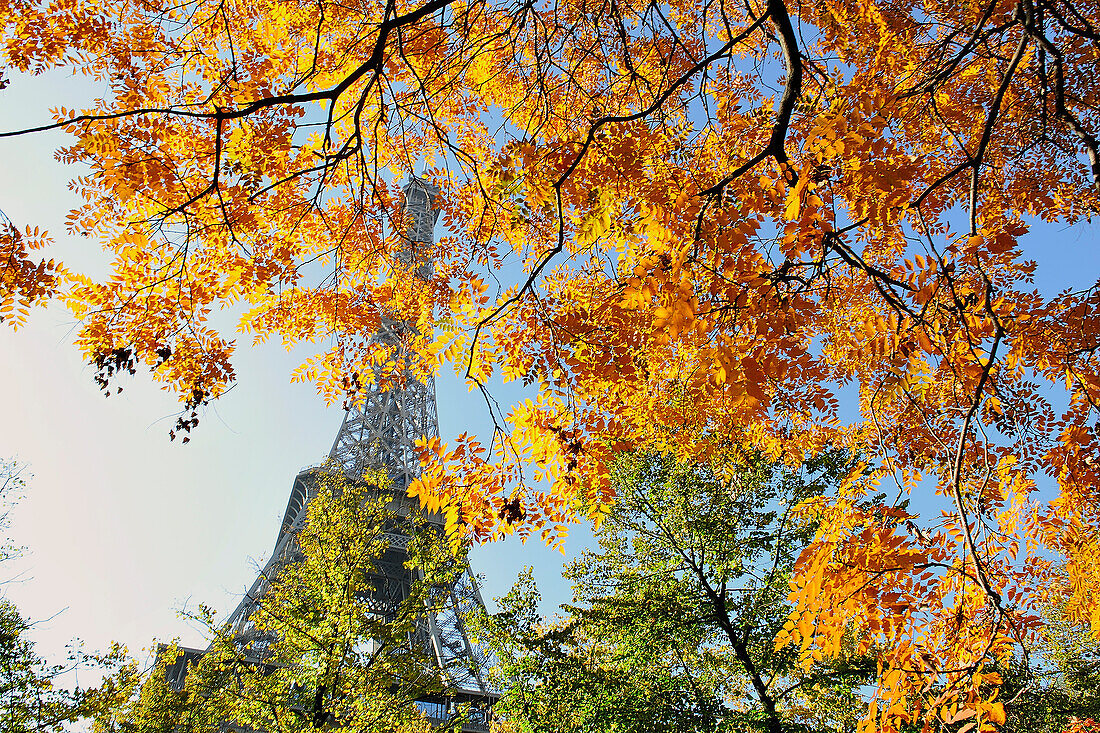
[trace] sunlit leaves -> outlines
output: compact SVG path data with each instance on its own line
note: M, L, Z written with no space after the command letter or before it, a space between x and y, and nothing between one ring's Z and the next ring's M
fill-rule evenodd
M424 475L412 492L448 517L452 538L519 534L560 542L569 518L600 519L614 500L607 467L622 450L654 450L701 462L748 450L792 465L838 444L861 453L891 501L875 500L868 476L814 505L822 531L799 567L790 639L808 659L828 653L835 630L859 625L885 646L879 703L867 721L945 720L970 710L976 725L994 725L998 709L976 677L1033 634L1039 596L1062 595L1071 614L1100 628L1100 579L1094 562L1100 488L1095 421L1100 395L1096 290L1039 294L1022 246L1035 219L1073 225L1100 211L1095 158L1100 116L1095 0L975 3L822 1L809 5L668 2L299 4L264 0L239 6L197 0L186 5L110 3L95 11L9 2L4 41L7 62L30 70L64 60L107 81L111 94L84 112L58 108L56 122L76 138L60 157L87 170L73 185L85 203L70 216L71 229L101 240L116 259L105 283L74 277L65 299L84 325L78 343L90 360L124 351L181 395L220 396L232 382L233 336L215 327L221 308L241 309L240 332L254 339L316 344L316 354L295 373L333 403L350 400L367 379L395 384L451 367L478 392L499 378L539 392L495 412L493 435L423 444ZM397 186L405 175L423 171L443 189L439 244L410 258ZM380 344L372 335L385 321L409 323L401 344ZM1048 564L1043 550L1064 555L1065 565ZM1049 476L1058 484L1048 496L1036 489Z
M61 267L52 259L35 261L29 253L46 245L49 240L48 235L36 227L21 231L0 212L0 324L7 324L16 329L24 324L32 306L41 305L56 293Z

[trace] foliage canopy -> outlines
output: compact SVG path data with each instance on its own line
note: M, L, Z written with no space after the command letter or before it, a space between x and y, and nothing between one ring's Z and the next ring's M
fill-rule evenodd
M960 698L998 720L985 669L1040 632L1042 604L1052 599L1100 633L1100 485L1098 288L1040 294L1020 244L1037 221L1076 225L1100 211L1100 37L1098 0L819 0L804 5L777 0L389 0L379 3L112 0L94 4L1 0L3 62L24 72L64 65L95 77L109 92L90 109L57 108L54 123L75 138L59 155L88 171L73 183L85 202L69 216L71 229L103 243L115 260L105 282L65 272L60 295L84 324L78 342L106 387L115 373L146 366L192 409L222 394L233 379L233 339L210 321L222 307L242 308L238 332L250 338L317 342L321 351L295 374L335 402L362 379L395 380L449 366L483 391L493 377L540 385L538 397L500 413L492 442L425 443L426 472L413 491L474 538L538 530L554 542L577 513L598 522L614 500L609 465L622 450L666 451L694 461L733 460L753 452L792 465L835 445L869 457L837 490L799 505L819 530L795 568L794 610L785 638L809 666L836 653L845 628L867 633L884 652L871 719L886 730L909 718L933 678L945 716ZM405 256L396 182L420 163L441 188L445 237L414 259ZM44 289L43 271L8 237L0 301L23 302ZM414 323L399 348L371 340L384 318ZM426 281L408 272L425 257L435 264ZM840 409L840 395L856 393L859 411ZM1040 477L1056 485L1046 496L1035 489Z

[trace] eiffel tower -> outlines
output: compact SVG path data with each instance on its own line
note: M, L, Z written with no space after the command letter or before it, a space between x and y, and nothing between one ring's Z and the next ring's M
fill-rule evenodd
M260 660L267 645L274 641L256 628L251 620L281 567L295 559L298 535L307 518L307 506L317 490L320 475L335 466L351 480L360 480L366 470L385 471L392 485L386 493L389 509L402 516L423 512L416 501L408 499L405 489L420 473L413 441L424 436L439 436L434 380L420 381L407 377L400 387L381 385L376 381L361 390L360 401L347 409L325 465L304 469L295 477L273 552L256 579L226 623L238 645ZM475 578L467 564L454 586L438 591L446 597L433 598L431 611L412 641L425 651L445 676L446 696L418 701L418 706L434 724L449 724L460 703L466 710L462 731L487 731L492 704L498 696L484 677L491 663L484 650L470 640L463 619L485 608ZM382 615L397 608L408 596L419 571L405 567L409 537L396 527L386 533L389 547L376 565L377 576L371 601ZM433 229L439 214L438 199L441 190L423 178L413 177L402 189L408 246L402 257L417 258L417 250L433 242ZM181 687L189 663L202 656L205 650L185 648L166 671L172 686ZM375 341L396 347L409 324L394 321L384 323ZM442 531L443 518L432 514L427 520ZM426 261L418 270L421 277L432 264Z

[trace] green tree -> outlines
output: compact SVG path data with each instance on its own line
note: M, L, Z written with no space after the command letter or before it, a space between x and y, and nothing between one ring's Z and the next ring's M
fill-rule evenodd
M72 665L50 665L35 653L33 642L27 636L30 625L9 600L0 600L0 729L6 733L39 733L62 730L64 725L80 718L84 713L83 694L55 684L57 678L72 670Z
M0 597L0 731L7 733L39 733L62 730L64 725L77 720L85 714L87 701L93 692L68 689L58 680L91 659L75 648L64 664L51 664L37 654L29 635L32 625L11 601ZM1 460L0 465L0 562L18 555L21 550L11 542L7 535L10 508L26 488L26 468L13 460Z
M843 454L831 453L792 471L754 457L722 470L706 465L682 465L665 456L631 456L620 461L614 475L621 499L597 533L599 547L571 564L565 575L574 583L574 601L562 619L547 623L537 614L538 592L527 574L502 602L502 613L489 620L505 681L511 683L498 709L502 715L528 731L724 731L851 730L865 711L856 688L873 677L874 667L853 653L825 667L799 668L794 650L777 650L773 640L792 610L786 602L792 567L815 527L794 519L791 509L801 501L826 493L834 480L851 468Z
M1027 659L1016 657L1005 673L1001 694L1006 700L1007 721L1004 730L1010 733L1060 733L1071 728L1078 719L1100 719L1100 647L1084 625L1069 619L1063 609L1050 607L1045 615L1047 622L1042 631L1039 643L1032 648Z
M124 705L100 710L95 729L102 733L198 733L230 727L276 733L339 729L387 732L427 730L430 726L417 701L443 697L446 670L440 670L422 643L427 617L462 568L439 531L401 498L366 483L350 481L337 471L316 472L316 493L308 504L308 521L300 531L295 555L278 572L250 620L254 627L247 645L229 629L210 626L214 639L207 653L191 664L182 686L171 685L166 670L177 660L178 648L162 653L153 671ZM385 587L380 565L402 560L419 571L405 599L395 606L386 606L381 597L394 589ZM407 552L395 552L390 537L395 531L410 537ZM210 624L214 613L204 608L198 616Z

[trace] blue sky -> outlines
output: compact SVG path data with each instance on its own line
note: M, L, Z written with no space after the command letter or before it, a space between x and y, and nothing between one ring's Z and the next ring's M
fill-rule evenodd
M141 378L133 378L121 394L105 399L91 381L91 372L70 344L72 322L60 308L37 313L32 326L18 333L0 332L0 454L26 462L34 474L25 497L13 513L14 541L29 548L24 557L3 567L2 577L15 579L2 590L33 619L53 618L37 627L36 636L48 651L57 655L71 637L82 637L92 649L116 639L137 650L157 638L182 637L184 643L199 644L202 636L175 614L182 606L203 602L225 612L231 610L272 548L294 476L301 468L324 459L343 417L339 408L325 408L310 387L289 384L289 372L298 361L276 346L242 350L238 361L240 384L207 413L189 445L167 440L176 409L172 399ZM487 578L482 592L489 598L505 593L523 565L534 565L549 599L568 593L559 578L563 556L532 541L523 547L512 541L475 550L473 568ZM437 384L441 430L445 440L463 431L483 432L486 426L476 398L450 377ZM588 534L581 529L568 546L575 552Z
M140 374L124 384L124 392L106 399L72 345L75 322L62 307L34 311L29 326L16 333L0 327L0 456L25 462L34 477L11 517L14 541L28 548L23 557L0 568L1 591L38 624L33 632L43 652L57 659L70 639L80 637L91 650L118 639L136 652L158 639L180 637L185 644L202 645L202 634L176 611L203 602L225 613L232 610L272 548L294 477L301 468L323 460L343 419L340 407L326 408L310 386L290 384L290 373L310 352L307 348L289 354L276 343L253 348L241 341L237 354L238 385L207 412L188 445L167 439L179 405ZM75 173L53 162L53 150L64 142L64 135L0 139L0 206L15 223L46 227L58 242L50 252L75 268L102 272L104 259L94 242L65 235L62 221L76 201L65 185ZM564 600L569 591L560 578L563 556L536 543L508 542L474 549L473 569L486 577L483 592L487 600L506 592L524 565L534 565L546 598ZM95 94L85 80L53 74L38 78L16 77L0 95L0 131L47 121L49 106L77 106ZM489 436L482 401L450 374L437 381L441 436L448 441L463 431ZM591 535L581 527L566 545L570 555L583 547Z

